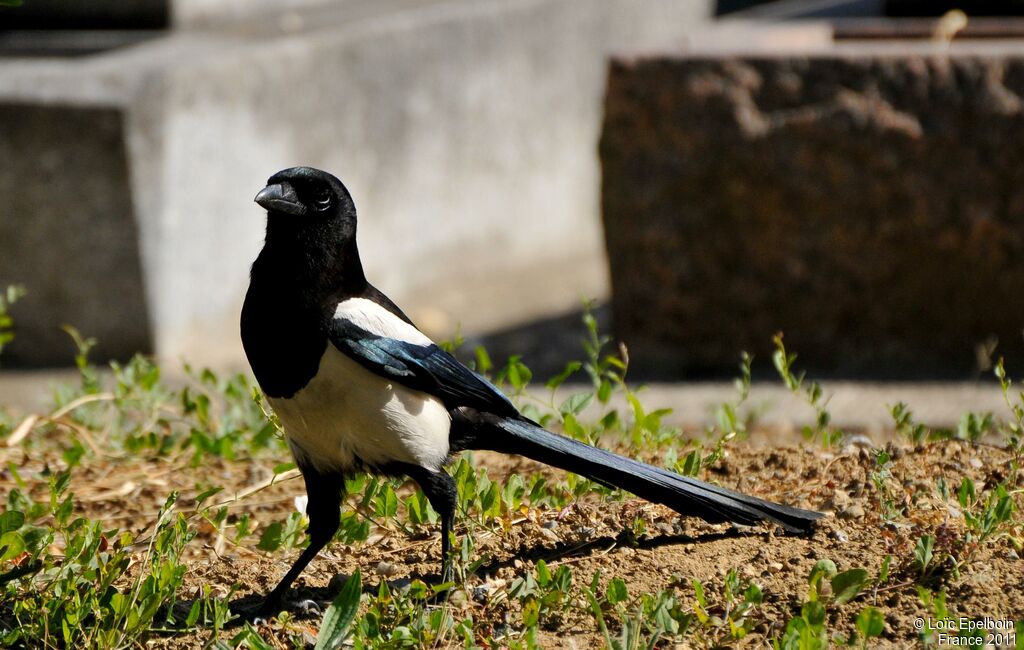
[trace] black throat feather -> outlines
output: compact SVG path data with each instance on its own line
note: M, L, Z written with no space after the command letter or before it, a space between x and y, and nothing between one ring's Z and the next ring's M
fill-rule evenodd
M271 212L268 216L266 241L252 268L249 287L241 314L241 337L246 354L261 389L270 397L291 397L314 377L327 344L327 328L337 303L347 297L365 294L368 287L356 247L354 219L301 217Z

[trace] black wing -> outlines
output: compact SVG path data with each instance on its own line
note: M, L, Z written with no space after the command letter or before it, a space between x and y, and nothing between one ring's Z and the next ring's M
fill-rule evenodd
M345 319L335 318L331 323L328 335L331 342L338 350L375 374L391 379L409 388L425 392L440 398L449 409L465 406L502 416L519 417L518 410L493 384L467 367L435 344L420 345L374 334Z

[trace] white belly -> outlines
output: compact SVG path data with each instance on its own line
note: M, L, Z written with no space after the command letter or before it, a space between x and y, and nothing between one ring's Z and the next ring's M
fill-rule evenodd
M311 464L319 471L348 470L361 461L373 467L396 461L415 464L436 471L447 458L450 417L442 402L433 396L407 388L370 372L328 343L315 378L291 398L270 398L269 402L280 419L290 446L298 461Z

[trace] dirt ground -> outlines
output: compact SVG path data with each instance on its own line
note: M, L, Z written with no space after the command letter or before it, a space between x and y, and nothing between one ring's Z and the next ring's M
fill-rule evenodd
M471 613L482 634L499 636L503 630L515 629L519 618L514 599L492 597L543 558L553 571L558 565L571 565L579 587L599 568L605 580L614 576L624 579L631 595L673 588L687 609L695 603L691 579L699 579L708 591L709 613L714 615L726 573L735 568L743 581L760 584L765 600L753 613L754 631L739 642L712 635L687 637L686 646L763 647L782 633L788 620L798 615L808 589L807 576L817 560L832 559L840 571L862 566L874 579L886 555L892 555L890 578L844 607L828 607L828 630L850 636L856 615L865 605L875 605L885 616L884 634L871 647L907 647L921 644L914 621L930 616L918 596L913 551L916 540L925 532L936 535L936 549L963 556L963 517L935 493L938 478L956 487L965 474L979 484L993 484L1005 478L1010 455L997 447L950 441L912 447L890 447L895 460L889 485L906 514L889 523L882 520L878 491L870 478L876 462L863 446L830 451L808 446L763 447L737 442L704 477L726 487L828 513L812 537L783 536L769 527L740 528L729 525L710 525L634 498L606 502L590 496L559 511L529 511L508 523L507 531L476 532L477 554L488 559L466 585L467 596L450 603L460 614ZM153 516L169 489L181 489L185 493L202 479L241 489L266 482L271 470L258 464L225 462L198 475L154 460L129 471L92 464L75 475L75 484L91 486L77 496L81 509L111 525L138 531ZM375 528L369 541L354 547L332 543L297 581L295 596L328 603L338 582L331 578L362 569L365 590L375 592L380 579L399 585L411 578L433 579L438 571L439 537L435 526L416 539L395 530ZM1020 620L1024 617L1024 562L1010 540L1002 538L978 545L958 574L940 569L929 579L931 588L945 587L950 615ZM223 595L236 583L235 602L252 601L273 586L297 554L297 549L273 554L217 541L216 531L207 525L190 547L187 589L179 597L188 601L204 583ZM604 644L592 617L582 615L583 608L544 622L540 642L546 648L592 648ZM294 510L294 498L304 493L301 480L286 480L236 502L230 508L267 522ZM262 635L290 648L288 636L304 630L313 639L320 615L296 611L287 631L275 620L258 626ZM477 459L492 475L549 471L525 459L480 454ZM207 630L154 638L150 647L190 648L202 646L210 636ZM647 531L637 539L628 534L639 515ZM1017 493L1017 521L1022 502Z

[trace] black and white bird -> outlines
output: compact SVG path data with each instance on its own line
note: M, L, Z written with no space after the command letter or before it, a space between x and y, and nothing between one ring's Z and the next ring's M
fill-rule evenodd
M255 377L279 419L306 486L309 545L264 602L262 614L278 612L287 588L337 531L344 478L357 470L410 477L419 485L441 519L442 582L451 580L450 533L453 527L457 496L455 482L444 469L452 454L470 448L521 455L629 491L645 499L711 522L774 522L790 533L808 532L821 514L759 499L638 462L546 430L524 416L496 387L437 346L387 297L366 280L356 245L356 210L347 188L331 174L309 167L296 167L274 174L254 200L268 212L265 245L251 268L251 280L241 315L241 338Z

